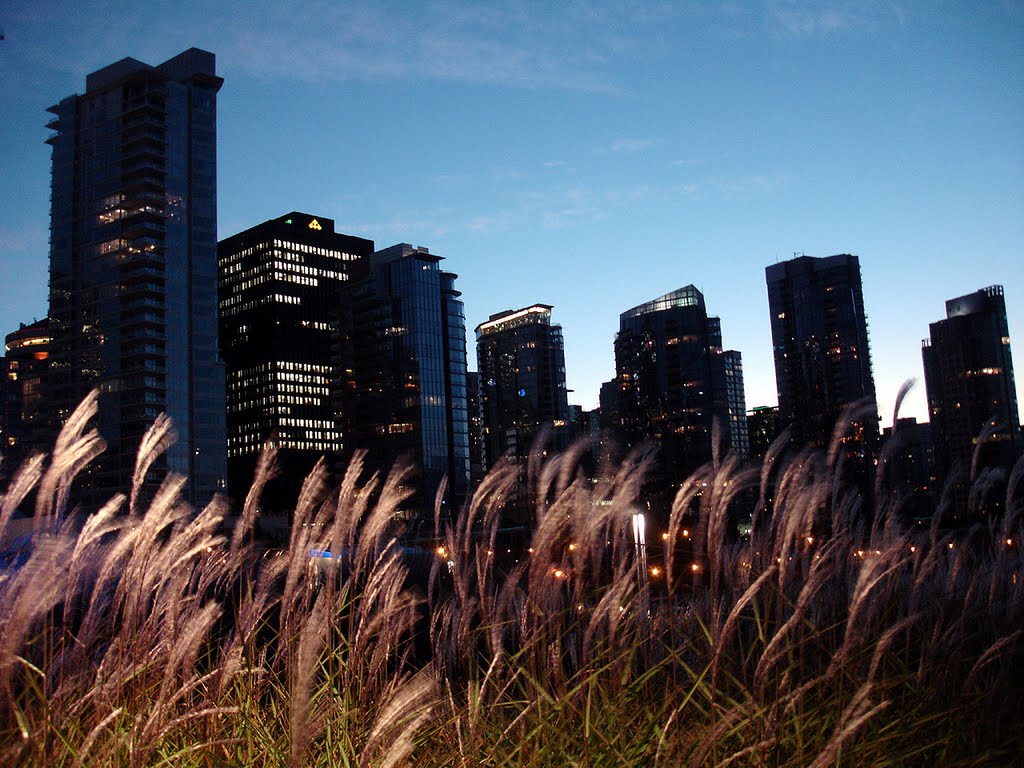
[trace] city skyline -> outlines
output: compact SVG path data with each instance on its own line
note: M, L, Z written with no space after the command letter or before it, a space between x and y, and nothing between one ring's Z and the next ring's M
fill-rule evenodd
M289 210L312 210L336 219L338 231L385 243L410 242L444 254L460 280L469 328L503 309L541 302L553 305L564 331L570 401L595 408L600 384L614 374L613 340L620 311L690 282L706 295L745 366L747 407L777 402L764 267L798 253L860 255L881 422L888 425L900 381L919 378L902 413L927 419L919 344L947 300L995 283L1005 287L1011 339L1024 324L1024 277L1018 263L1024 240L1024 105L1019 93L1023 64L1014 51L1024 28L1024 12L1010 7L962 11L863 4L826 12L796 3L767 3L742 11L583 5L556 12L514 5L349 6L310 6L239 24L231 7L187 4L180 10L139 9L116 15L106 3L85 3L68 12L55 5L13 3L2 18L7 39L0 43L0 93L7 113L0 126L8 171L0 188L0 322L5 333L47 314L49 152L45 108L81 88L84 75L124 56L159 62L192 44L215 53L225 85L218 97L218 237L222 239Z

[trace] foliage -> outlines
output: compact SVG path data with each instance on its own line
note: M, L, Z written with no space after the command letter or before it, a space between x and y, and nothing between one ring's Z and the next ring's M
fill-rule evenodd
M97 404L93 395L72 416L49 460L33 456L16 473L0 503L0 536L35 491L34 531L21 558L0 570L0 762L6 765L236 765L677 766L986 765L1010 763L1023 752L1018 729L1024 703L1014 670L1023 661L1024 579L1020 557L1023 462L1010 474L999 520L967 531L943 532L938 511L930 529L908 531L899 522L899 501L878 491L867 526L863 494L842 484L842 453L806 451L784 460L781 442L757 469L728 458L702 469L679 490L662 538L637 547L632 528L646 463L641 455L601 466L594 480L579 470L582 445L535 468L531 480L536 522L520 563L498 552L500 513L515 495L517 469L504 465L491 472L456 521L436 520L429 578L416 578L415 558L399 537L404 470L365 479L357 457L338 489L327 489L323 465L308 477L297 504L287 550L266 553L253 543L260 490L274 472L274 452L266 450L242 514L229 531L219 498L197 514L179 499L184 478L168 476L144 509L138 492L173 435L166 419L156 422L141 446L133 486L87 518L67 508L75 477L103 447L89 425ZM730 540L728 520L746 507L753 518L750 537Z

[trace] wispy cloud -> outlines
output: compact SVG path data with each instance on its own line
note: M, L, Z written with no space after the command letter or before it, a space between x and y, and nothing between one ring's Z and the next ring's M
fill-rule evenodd
M707 183L712 187L727 194L738 196L743 196L748 194L772 191L785 187L789 181L788 175L779 173L774 174L758 174L741 177L713 177L708 179Z
M196 45L216 51L221 70L228 74L245 73L258 78L320 82L403 80L440 80L523 88L606 92L618 90L622 63L649 44L660 12L640 10L646 5L638 0L610 5L586 2L551 5L498 0L484 4L437 0L420 3L382 3L371 0L313 0L283 5L275 0L252 0L243 4L229 0L197 0L191 3L129 7L119 0L85 0L69 5L52 0L12 0L4 20L11 42L16 43L26 77L35 69L68 72L75 79L111 61L111 55L130 55L155 62L178 46Z
M518 3L499 3L485 7L441 2L397 6L358 2L313 2L296 14L275 4L272 12L250 14L251 23L233 35L228 27L229 44L220 53L226 67L239 67L257 76L293 78L314 81L375 80L386 79L441 80L531 88L552 88L591 91L615 90L613 70L605 64L614 53L622 33L601 16L580 19L583 45L564 45L564 35L571 25L566 15L530 9Z
M778 2L770 2L766 9L766 18L769 29L776 33L791 37L829 36L861 28L866 28L881 22L888 22L894 19L901 27L904 22L904 12L898 4L886 1L862 0L858 2L826 4L804 0L782 0Z
M727 151L710 154L702 150L695 149L688 152L685 157L671 161L670 165L680 167L690 167L731 160L737 157L738 153L734 151Z
M618 153L629 154L642 151L650 147L653 143L652 139L640 138L627 138L615 139L608 145L595 148L594 152L599 154L612 153Z
M605 217L606 212L598 197L588 186L578 185L567 190L564 194L564 198L542 211L541 220L542 226L547 229L555 229L568 228L582 221L590 222Z
M506 231L510 230L516 217L516 212L511 210L503 210L491 214L474 216L468 219L465 223L465 227L469 232L487 234Z
M431 239L441 238L450 231L454 213L451 209L433 209L415 210L411 209L395 211L382 220L371 222L362 221L344 222L340 221L336 222L336 230L373 238L377 247L384 247L397 242L410 242L416 246L418 238Z

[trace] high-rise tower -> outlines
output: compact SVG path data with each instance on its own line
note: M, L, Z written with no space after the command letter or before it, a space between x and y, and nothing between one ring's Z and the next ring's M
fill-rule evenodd
M470 442L467 408L466 332L463 305L455 285L457 274L441 270L442 257L403 242L370 255L366 277L348 285L340 330L339 382L340 386L340 411L350 437L349 448L366 449L368 467L386 474L397 461L408 461L413 472L407 511L420 521L430 519L438 487L447 480L442 502L453 515L468 494L470 479Z
M859 403L867 405L868 415L847 426L847 453L869 463L878 445L878 418L858 256L841 254L823 258L803 256L768 266L766 272L781 426L791 428L794 442L801 447L808 445L827 446L845 406Z
M217 340L216 95L223 81L215 73L215 55L193 48L155 67L128 57L87 76L85 94L67 97L51 109L52 147L50 281L50 309L52 341L49 396L61 422L92 388L101 390L98 427L109 448L85 478L87 502L97 502L128 486L140 437L160 412L169 414L179 438L164 456L166 468L188 476L187 497L200 504L225 485L224 381Z
M744 458L749 454L741 356L736 350L723 351L720 319L707 314L703 294L691 284L622 313L614 346L618 387L616 409L619 430L629 444L650 440L659 446L659 457L651 485L662 499L671 500L679 484L693 471L712 459L714 423L718 421L723 451L731 449Z
M949 479L952 472L962 472L965 479L974 470L987 466L1011 466L1023 449L1006 311L1002 286L991 286L946 302L946 318L930 324L930 338L924 341L922 350L935 464L940 482Z
M566 448L569 437L568 422L569 416L562 331L561 325L551 323L551 305L536 304L525 308L497 313L476 328L477 348L485 440L485 462L490 469L504 456L517 463L524 464L535 440L544 428L550 429L554 448Z
M345 447L345 436L332 402L332 382L337 372L333 357L345 283L362 269L373 250L373 241L334 232L333 220L295 211L227 238L219 244L220 338L227 371L227 439L229 490L236 507L246 498L261 447L269 439L280 451L281 473L267 488L261 501L263 511L283 516L292 511L304 478L322 456L338 458Z

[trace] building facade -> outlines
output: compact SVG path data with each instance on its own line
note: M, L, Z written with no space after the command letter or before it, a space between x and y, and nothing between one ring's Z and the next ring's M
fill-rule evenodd
M618 387L616 409L619 430L630 447L650 440L660 449L651 485L666 505L674 495L676 489L694 470L713 459L716 423L719 432L721 455L731 450L743 459L749 454L741 354L735 351L723 351L720 319L707 314L704 297L696 287L689 285L623 312L614 345Z
M1011 467L1023 449L1003 286L991 286L946 302L946 318L929 325L930 337L923 342L922 350L936 474L943 483L957 475L969 483L983 467Z
M569 409L567 395L562 327L551 322L551 305L537 304L525 308L497 313L476 328L477 349L484 431L485 461L489 469L504 457L517 464L525 465L535 441L545 431L548 436L548 447L559 451L569 444Z
M3 456L4 466L0 468L0 476L8 476L34 451L49 452L54 447L47 443L50 410L45 395L45 377L48 371L51 343L48 318L27 325L22 323L20 328L6 335L3 363L3 386L0 402L0 451Z
M467 374L467 415L469 431L470 481L470 489L475 489L485 475L483 418L479 372L470 370Z
M930 422L919 423L915 417L897 418L894 425L883 429L880 455L884 460L883 475L884 489L896 505L896 511L905 521L929 519L935 510L934 465Z
M365 450L368 467L386 474L396 462L407 462L413 470L409 514L419 520L431 518L437 490L446 481L441 501L449 515L455 513L469 492L471 471L467 381L466 336L463 304L455 287L457 275L440 269L442 257L404 243L371 254L366 276L348 286L340 335L340 406L352 448Z
M748 433L751 458L760 461L764 458L772 444L781 433L778 406L758 406L748 411L747 416Z
M97 425L108 450L84 475L86 504L100 502L129 486L140 438L161 411L171 416L177 437L160 464L188 477L187 498L200 505L225 486L224 380L217 339L216 95L223 81L216 75L214 54L192 48L155 67L129 57L87 76L85 94L70 96L51 108L52 152L50 282L51 352L47 394L59 421L63 421L92 388L101 391Z
M227 238L219 243L220 338L226 367L228 480L229 494L236 508L246 497L261 449L268 440L280 450L281 473L265 490L261 507L268 514L283 516L292 512L303 480L321 457L338 457L346 447L346 437L332 401L332 383L337 373L333 356L346 282L362 273L373 250L373 241L334 232L334 220L295 211Z
M792 430L792 440L798 446L827 446L845 406L863 404L868 415L845 426L847 453L866 466L873 461L878 446L878 417L858 256L841 254L823 258L803 256L769 266L766 272L781 426Z

